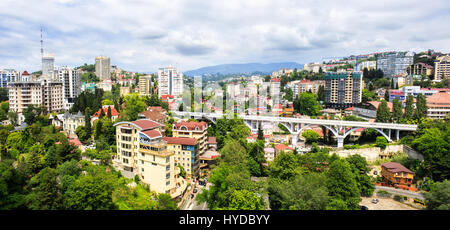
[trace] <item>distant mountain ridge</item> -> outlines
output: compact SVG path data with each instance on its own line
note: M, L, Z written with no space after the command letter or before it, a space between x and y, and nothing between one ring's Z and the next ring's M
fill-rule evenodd
M265 64L259 63L232 64L227 64L212 66L204 67L197 69L183 72L184 75L194 77L192 76L205 75L214 75L221 74L219 75L234 74L247 74L247 75L255 73L266 74L270 74L275 71L279 70L283 68L292 69L297 68L298 70L303 69L303 65L295 62L282 62L278 63L269 63Z

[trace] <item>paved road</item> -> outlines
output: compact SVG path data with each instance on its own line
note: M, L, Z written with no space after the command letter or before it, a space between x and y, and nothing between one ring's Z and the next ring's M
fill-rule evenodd
M401 195L409 197L416 198L423 200L425 199L425 198L422 193L414 192L406 190L398 189L391 187L379 186L375 186L375 191L382 190L386 191L395 195Z
M195 199L197 195L197 194L201 193L204 189L208 189L210 189L209 188L211 184L209 183L207 183L206 188L204 187L206 186L197 186L198 191L199 192L195 193L195 196L191 202L191 204L189 206L188 210L209 210L206 202L200 203L198 203Z

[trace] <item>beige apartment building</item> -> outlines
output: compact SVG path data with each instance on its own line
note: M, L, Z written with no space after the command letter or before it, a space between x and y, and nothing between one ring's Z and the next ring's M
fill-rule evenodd
M50 112L59 111L64 108L64 96L63 83L46 79L30 79L28 72L25 71L22 75L22 79L14 82L10 82L8 88L9 88L10 110L19 114L18 119L19 124L23 122L24 118L22 114L23 110L30 105L41 106L45 108L46 112Z
M199 155L202 155L207 149L207 123L203 121L201 122L192 122L180 121L182 122L174 123L173 126L172 133L173 137L181 137L194 138L198 140L198 142L199 148L198 146Z
M146 119L143 119L130 122L120 122L115 124L116 128L116 134L117 150L116 154L113 158L113 163L115 167L122 171L124 176L131 178L137 175L143 183L149 185L151 190L160 193L165 193L169 194L174 198L183 194L186 189L187 185L186 181L180 176L180 169L175 166L175 154L169 150L167 142L163 140L161 129L162 125L156 122Z
M199 148L198 139L194 138L180 137L164 137L163 139L167 142L168 146L168 150L175 154L175 166L180 165L185 169L186 173L186 179L190 179L194 178L198 176L199 164Z
M95 59L95 73L98 78L102 81L105 80L109 80L111 76L110 77L111 73L110 58L105 56L97 56Z
M434 80L439 81L441 80L450 78L450 55L446 55L446 56L437 57L434 64L435 64L435 67Z
M142 96L150 96L152 92L151 91L151 76L149 75L145 75L147 76L140 76L139 79L139 84L138 82L139 90L139 94Z

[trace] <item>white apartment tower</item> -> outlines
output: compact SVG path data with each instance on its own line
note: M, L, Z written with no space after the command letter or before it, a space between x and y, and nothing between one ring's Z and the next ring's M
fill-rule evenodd
M49 54L42 57L42 75L48 76L52 76L54 72L54 61L55 59L53 54Z
M75 69L68 67L63 67L55 70L57 76L57 80L63 83L63 87L64 91L63 93L64 97L64 108L65 110L69 110L72 106L74 104L74 100L81 92L81 81L80 70Z
M101 56L97 56L95 59L95 73L96 75L101 81L110 79L110 72L111 74L110 65L110 59L109 57Z
M183 92L183 74L178 72L177 68L175 67L170 66L163 68L159 68L158 73L158 93L160 97L163 95L169 95L180 96Z

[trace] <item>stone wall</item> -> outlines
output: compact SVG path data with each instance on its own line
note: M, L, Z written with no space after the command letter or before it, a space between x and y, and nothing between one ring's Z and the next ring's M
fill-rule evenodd
M389 156L395 153L400 152L406 153L410 158L415 159L423 160L423 156L418 152L411 148L405 145L389 145L383 150L379 147L366 148L358 149L351 149L345 150L345 149L330 151L330 154L336 153L338 156L342 157L346 157L357 154L362 156L366 158L367 161L375 161L381 157L379 156Z

